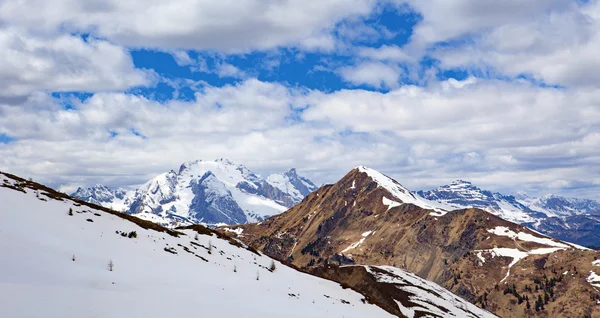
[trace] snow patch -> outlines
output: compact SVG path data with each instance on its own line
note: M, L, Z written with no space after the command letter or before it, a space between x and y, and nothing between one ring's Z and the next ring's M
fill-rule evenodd
M571 248L571 246L558 242L553 241L552 239L546 238L537 237L533 235L528 233L522 232L517 233L504 226L498 226L493 229L489 229L488 232L494 234L498 236L505 236L510 238L514 240L517 239L523 241L534 242L543 245L558 247L563 248Z
M403 204L389 199L384 196L383 198L382 196L382 201L384 205L388 206L388 209L386 210L389 210L394 207L400 206Z
M590 274L586 279L588 283L594 287L600 288L600 275L597 275L594 271L590 270Z

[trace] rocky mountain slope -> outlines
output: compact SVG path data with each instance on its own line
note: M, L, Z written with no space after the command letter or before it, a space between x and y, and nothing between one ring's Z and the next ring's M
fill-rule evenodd
M213 161L204 161L200 160L183 163L177 171L172 170L157 176L147 182L138 189L129 193L119 190L114 191L100 185L89 189L78 189L72 196L110 208L117 209L166 226L175 226L200 223L207 224L236 224L260 221L269 216L281 213L300 201L316 187L311 181L298 175L294 168L284 173L271 175L265 180L242 165L234 163L225 158Z
M374 266L346 268L325 268L321 271L331 277L360 272L362 278L356 288L304 273L272 259L234 239L199 225L171 230L132 216L72 198L36 183L0 172L0 202L4 203L0 215L0 243L3 253L0 271L11 274L0 277L0 292L3 296L0 317L150 317L195 316L248 317L390 317L390 313L402 317L426 316L433 317L488 317L492 315L462 300L439 286L401 270ZM403 297L388 298L380 302L365 292L381 284L402 290Z
M309 270L325 264L345 266L358 264L365 265L390 266L408 271L439 284L465 299L502 317L519 317L528 316L555 317L600 315L600 307L596 306L599 295L595 285L595 274L600 271L593 263L600 253L551 238L522 226L502 219L481 209L464 209L456 210L416 195L395 181L371 169L359 166L335 184L324 186L307 196L302 202L286 212L256 224L241 225L228 230L237 232L240 239L274 257L287 260L295 265ZM379 290L370 290L371 294L384 299L398 291L382 286ZM340 281L352 286L352 275L336 277Z
M550 236L582 245L591 246L600 246L600 203L592 200L569 198L553 195L548 195L538 198L533 198L523 194L514 195L506 195L481 189L467 181L457 180L448 185L441 186L436 189L428 191L417 191L418 195L428 199L450 205L456 208L480 208L507 220L525 225Z

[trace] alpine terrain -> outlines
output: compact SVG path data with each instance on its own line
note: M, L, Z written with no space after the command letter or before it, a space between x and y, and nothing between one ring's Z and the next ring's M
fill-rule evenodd
M537 198L530 197L525 194L511 195L504 195L500 193L483 190L467 181L457 180L448 185L441 186L436 189L428 191L417 191L418 195L428 199L444 203L457 208L481 208L506 220L525 225L545 234L564 240L587 246L600 246L600 203L592 200L562 197L554 195L548 195Z
M0 199L2 203L0 242L3 258L0 269L4 274L0 279L0 317L165 317L183 316L224 317L377 317L405 316L387 302L382 302L366 293L367 286L392 285L411 299L398 298L407 313L427 313L433 317L492 317L489 313L463 300L437 285L399 269L375 266L336 269L324 268L328 276L347 275L349 271L362 273L362 287L354 290L338 283L299 271L267 256L228 236L199 225L183 227L174 230L62 194L44 186L9 174L0 173Z
M80 188L71 195L83 200L121 211L167 226L176 226L203 223L211 225L218 224L239 224L260 221L267 217L281 213L300 201L309 193L317 188L311 181L298 175L295 169L291 169L284 173L271 175L265 180L242 165L225 159L220 159L213 161L204 161L200 160L183 163L177 171L172 170L157 176L147 182L135 191L127 193L123 190L111 190L104 186L100 185L87 189Z
M286 260L299 267L345 284L395 308L407 317L420 317L439 303L428 304L418 301L418 290L405 291L403 279L394 278L397 272L409 271L421 278L433 281L468 301L501 317L587 317L600 315L600 267L599 252L552 238L478 208L459 209L420 197L394 180L374 170L362 166L354 169L334 185L325 185L309 195L300 203L284 213L270 218L260 223L235 226L227 229L238 234L239 239L275 258ZM374 275L378 284L365 284ZM407 305L416 303L422 312Z

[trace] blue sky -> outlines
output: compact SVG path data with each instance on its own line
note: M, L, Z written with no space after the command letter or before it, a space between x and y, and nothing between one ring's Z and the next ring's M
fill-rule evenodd
M596 56L600 48L600 6L598 1L507 1L490 3L476 0L378 1L373 0L291 1L244 0L234 3L208 3L194 0L162 1L89 1L79 5L70 0L35 1L0 4L0 81L5 89L0 94L0 169L33 178L68 191L80 186L101 183L113 186L134 187L155 175L176 167L183 161L227 157L263 174L295 168L320 183L333 182L355 166L366 165L381 170L413 189L429 188L458 179L470 180L479 186L507 192L526 191L534 195L554 193L599 199L600 179L600 63Z

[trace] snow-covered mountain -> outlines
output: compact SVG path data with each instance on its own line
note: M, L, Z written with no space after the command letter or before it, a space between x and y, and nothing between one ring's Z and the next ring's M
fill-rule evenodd
M549 194L537 198L531 197L524 193L518 193L516 196L519 201L531 208L545 213L552 216L572 216L586 214L600 214L600 202L588 199L572 198Z
M538 219L547 217L547 215L538 211L533 210L520 202L513 195L505 195L481 189L470 182L462 180L456 180L448 185L444 185L429 191L418 191L417 194L422 197L431 200L445 203L457 208L473 207L485 210L501 217L506 220L517 223L534 222Z
M555 195L546 195L538 198L530 197L522 193L515 195L507 195L482 189L467 181L457 180L448 185L444 185L430 191L417 191L418 195L431 200L441 202L459 208L473 207L483 209L507 220L525 225L551 236L564 240L587 246L600 246L600 203L592 200L572 198L567 198Z
M71 195L82 200L109 208L118 211L122 211L128 208L129 203L127 200L133 195L134 191L127 191L121 188L111 189L101 184L97 184L89 188L82 188L80 187Z
M0 248L2 255L0 282L0 317L30 318L41 317L236 317L391 317L391 314L365 300L364 296L350 289L344 289L338 283L300 272L247 247L239 242L199 226L173 231L127 215L76 202L64 195L35 183L0 173L0 225ZM435 303L435 299L426 300Z
M107 207L126 211L141 218L168 226L203 223L208 224L238 224L261 221L267 217L281 213L300 201L316 187L311 181L298 175L295 169L291 169L284 173L271 175L265 180L244 166L225 159L219 159L214 161L205 161L199 160L183 163L177 171L172 170L157 176L147 182L138 189L119 197L112 195L112 201L109 194L115 192L103 186L97 186L91 189L78 191L72 196Z
M296 170L297 169L293 168L282 174L273 174L268 177L267 180L268 183L282 191L282 192L290 194L294 200L294 203L299 203L305 196L314 191L318 188L313 182L308 179L304 177L298 175Z

